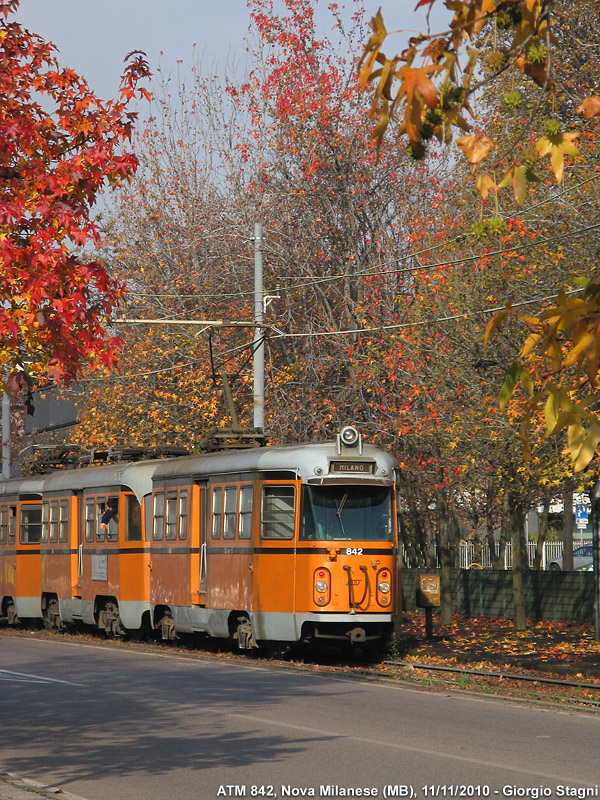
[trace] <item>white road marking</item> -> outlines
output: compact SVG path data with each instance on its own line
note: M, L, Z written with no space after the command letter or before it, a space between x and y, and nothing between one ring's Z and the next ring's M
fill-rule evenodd
M484 760L437 750L426 749L393 742L385 739L372 739L352 735L342 732L338 732L274 720L267 718L208 707L204 707L203 711L217 715L232 717L257 723L299 731L303 733L337 739L343 738L357 741L362 744L373 744L379 747L390 748L395 750L424 755L507 771L529 776L534 776L538 779L554 780L564 784L568 782L574 784L597 787L598 784L576 779L567 779L563 776L515 766L504 763Z
M219 716L224 716L325 737L333 739L344 738L395 750L415 753L517 773L542 779L553 780L563 784L567 783L596 788L598 784L574 778L567 779L562 775L542 772L495 761L488 761L452 753L396 743L385 739L373 739L350 735L346 733L289 723L267 718L206 706L203 711ZM406 686L372 682L344 676L333 676L318 672L309 673L302 670L295 674L313 678L329 679L333 681L347 682L351 681L357 685L363 685L367 687L408 693L425 694L425 690ZM170 660L189 665L206 666L215 662L210 658L191 659L183 657L178 654L143 652L134 655ZM225 668L236 668L251 671L275 672L279 674L291 674L286 669L281 670L236 662L218 661L219 665ZM503 703L507 701L484 697L469 697L469 702L488 703ZM83 649L90 648L98 649L96 645L71 643L51 642L61 646L65 644ZM131 692L112 689L108 692L131 697ZM550 710L556 714L571 714L572 710L555 709ZM119 651L110 651L111 655L120 655ZM69 684L77 686L85 686L85 684ZM191 708L197 713L197 706ZM60 683L68 683L64 681L54 681ZM1 679L3 670L0 670Z
M0 669L0 680L30 683L49 683L64 684L74 686L83 686L83 684L75 683L68 681L58 679L54 679L46 676L34 675L6 670Z

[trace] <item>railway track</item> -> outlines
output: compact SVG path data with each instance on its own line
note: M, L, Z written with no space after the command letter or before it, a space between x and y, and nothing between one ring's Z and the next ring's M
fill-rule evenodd
M168 652L193 658L235 661L256 660L266 667L315 672L322 672L342 678L403 683L425 690L436 691L450 690L516 700L547 703L568 707L577 707L600 711L600 683L559 677L538 672L512 672L505 669L486 669L453 664L431 663L392 659L370 659L356 650L354 657L300 650L281 656L268 656L262 653L250 655L238 652L220 640L206 640L195 637L167 643L161 641L109 638L104 638L100 633L71 630L60 633L43 629L19 629L0 622L0 637L5 636L84 642L92 645L150 652Z

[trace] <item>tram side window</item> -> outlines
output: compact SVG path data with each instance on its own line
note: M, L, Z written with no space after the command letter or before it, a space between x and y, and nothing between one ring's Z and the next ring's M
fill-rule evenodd
M68 542L69 520L69 501L65 499L60 501L59 518L59 542Z
M295 486L263 486L262 496L261 535L263 539L290 539L294 538L295 522Z
M105 533L107 541L113 542L118 541L119 529L118 517L119 507L119 496L109 496L106 505L102 510L100 517L99 529Z
M0 508L0 545L6 545L8 538L8 506L3 504Z
M153 512L152 495L143 498L142 502L144 523L145 541L150 541L153 533Z
M239 539L247 539L251 538L252 524L253 498L253 486L242 486L240 492L240 507L238 529L238 535Z
M222 522L222 489L218 487L213 489L213 493L212 498L213 498L212 509L212 539L219 539L221 534Z
M24 505L21 507L20 526L20 542L26 544L40 543L42 535L42 508L40 504Z
M46 501L42 504L42 542L58 542L59 512L59 507L58 500Z
M164 533L165 509L165 496L163 492L159 492L154 495L153 518L153 539L157 541L163 539Z
M17 508L15 505L11 505L10 508L9 531L8 534L8 545L15 544L16 537L17 517Z
M235 538L236 528L237 506L237 486L230 486L225 488L224 508L223 535L223 539L231 539Z
M86 500L85 509L85 538L88 543L94 540L95 516L95 500L92 498Z
M125 521L125 537L126 541L142 541L141 508L140 504L135 496L128 494L125 498L125 508L126 512Z
M106 501L105 497L96 497L96 516L94 525L96 541L102 542L105 541L106 535L105 529L101 527L101 520L106 508Z
M171 491L167 493L166 510L166 518L165 539L170 540L175 540L177 533L177 522L178 502L177 491Z
M57 499L50 502L49 534L49 542L58 542L59 526L59 504Z
M45 501L42 505L42 529L41 542L48 542L49 520L49 502Z
M181 490L179 498L179 507L178 530L178 536L180 540L185 540L187 537L188 504L188 492L185 490Z

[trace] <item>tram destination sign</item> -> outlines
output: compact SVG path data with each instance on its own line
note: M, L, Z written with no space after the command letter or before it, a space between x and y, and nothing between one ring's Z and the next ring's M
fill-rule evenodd
M330 473L361 474L373 474L375 470L375 462L343 461L332 461L330 464Z

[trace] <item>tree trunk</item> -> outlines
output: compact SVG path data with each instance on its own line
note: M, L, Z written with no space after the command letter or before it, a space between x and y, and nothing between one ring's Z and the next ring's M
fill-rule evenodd
M548 491L545 491L543 499L544 505L541 519L539 523L538 537L536 546L536 550L533 568L535 570L540 570L542 563L542 558L546 535L547 535L548 527L550 499L550 495Z
M454 569L460 567L459 549L460 533L460 526L453 502L451 499L449 502L449 536L451 564ZM479 542L480 550L481 552L481 542Z
M441 605L441 625L448 625L452 624L452 554L450 525L446 495L442 482L443 476L441 474L436 496L438 531L437 541L438 549L438 556L441 570L440 579Z
M500 529L500 537L498 543L499 547L497 556L496 552L492 512L491 491L488 490L486 517L487 517L487 538L490 554L491 563L494 570L503 570L505 567L505 554L509 525L509 501L508 492L504 492Z
M412 569L421 566L419 556L414 543L416 538L413 530L409 530L404 515L402 514L398 516L399 522L399 533L400 545L403 545L408 563Z
M430 538L422 525L411 483L407 480L406 485L406 499L408 506L410 518L412 524L413 542L413 550L417 552L418 556L418 563L412 566L426 567L430 566L433 559L431 543Z
M563 570L569 570L574 570L573 555L573 499L574 485L573 478L569 477L563 482L563 528L562 532L563 544Z
M513 564L514 624L515 630L526 630L527 625L526 616L526 600L525 583L528 566L527 550L524 526L524 516L523 511L518 502L511 498L510 522Z

